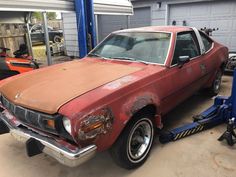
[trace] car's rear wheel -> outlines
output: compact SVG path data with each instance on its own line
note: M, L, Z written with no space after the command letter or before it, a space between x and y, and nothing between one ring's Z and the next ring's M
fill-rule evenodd
M223 73L222 70L218 70L215 77L211 87L208 89L208 94L211 96L215 96L219 93L221 86L222 77Z
M111 154L116 163L120 166L127 169L133 169L138 167L142 165L146 160L150 152L152 146L154 135L154 128L151 115L145 114L136 117L128 123L127 127L124 130L116 142L111 149Z

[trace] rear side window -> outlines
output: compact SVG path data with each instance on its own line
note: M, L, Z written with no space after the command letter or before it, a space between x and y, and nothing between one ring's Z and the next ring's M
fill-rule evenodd
M207 37L206 36L204 33L200 32L201 37L204 45L205 46L205 50L207 51L211 49L213 42L212 40Z
M200 55L199 45L197 41L197 39L193 32L184 32L186 33L181 33L177 35L175 50L174 55L172 62L172 65L174 65L178 63L178 60L180 56L188 56L191 58L189 59L196 57Z

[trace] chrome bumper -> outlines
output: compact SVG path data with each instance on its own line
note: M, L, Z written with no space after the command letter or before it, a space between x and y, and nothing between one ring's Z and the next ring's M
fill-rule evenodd
M53 139L46 136L43 136L32 131L28 129L20 128L16 126L9 122L11 122L4 114L0 113L0 134L10 133L13 137L15 137L18 141L26 143L28 140L32 139L41 144L43 148L42 147L42 152L52 157L62 164L63 164L70 167L75 167L83 163L92 158L95 154L97 149L96 145L91 145L80 149L76 147L65 142L64 146L60 141L60 143Z

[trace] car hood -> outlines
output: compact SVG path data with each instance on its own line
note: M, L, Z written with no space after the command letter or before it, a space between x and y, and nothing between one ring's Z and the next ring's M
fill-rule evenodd
M76 61L68 62L43 69L22 75L18 76L7 81L0 87L1 94L15 104L24 107L34 110L46 113L51 114L57 113L58 109L63 105L73 99L103 85L130 74L142 69L141 67L137 67L120 64L106 62L100 61L78 60Z

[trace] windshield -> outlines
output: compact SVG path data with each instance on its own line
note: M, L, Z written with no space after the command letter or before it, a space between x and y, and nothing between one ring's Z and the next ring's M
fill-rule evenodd
M166 59L170 43L171 33L155 32L122 32L120 33L112 34L109 36L88 55L97 57L124 60L140 61L153 63L164 64Z

